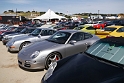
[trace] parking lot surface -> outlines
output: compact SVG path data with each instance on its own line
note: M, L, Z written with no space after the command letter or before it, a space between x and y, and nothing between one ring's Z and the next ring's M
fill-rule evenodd
M34 71L30 71L22 69L18 66L18 62L17 57L18 53L9 53L7 50L6 46L3 45L1 41L0 42L0 83L40 83L41 79L45 73L46 71L47 70Z

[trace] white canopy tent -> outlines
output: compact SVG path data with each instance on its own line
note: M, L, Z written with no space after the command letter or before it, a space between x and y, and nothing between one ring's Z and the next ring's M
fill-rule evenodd
M57 15L56 13L55 15L55 12L49 9L46 13L42 15L32 19L36 19L47 20L54 19L58 19L60 20L67 17Z

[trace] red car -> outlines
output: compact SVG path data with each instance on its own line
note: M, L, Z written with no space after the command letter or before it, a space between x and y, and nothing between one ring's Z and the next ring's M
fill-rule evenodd
M94 28L98 29L102 29L107 25L105 23L101 21L98 21L94 23L93 26Z

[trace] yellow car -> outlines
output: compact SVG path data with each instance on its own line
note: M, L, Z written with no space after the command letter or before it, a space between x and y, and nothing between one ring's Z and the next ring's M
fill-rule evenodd
M112 37L124 37L124 26L109 26L105 27L105 28L101 30L102 29L96 30L95 36L96 35L101 38Z
M93 34L95 34L95 31L96 29L89 25L82 25L78 27L73 28L76 30L79 30Z

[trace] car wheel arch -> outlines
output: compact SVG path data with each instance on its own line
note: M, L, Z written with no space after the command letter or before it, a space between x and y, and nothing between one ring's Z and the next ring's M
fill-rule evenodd
M49 58L51 55L52 54L58 54L60 57L61 60L63 58L61 53L56 51L53 52L49 53L47 57L45 59L44 65L46 70L49 68L47 64L47 62Z
M25 41L21 43L19 47L19 52L21 50L23 45L26 43L32 43L29 41Z

